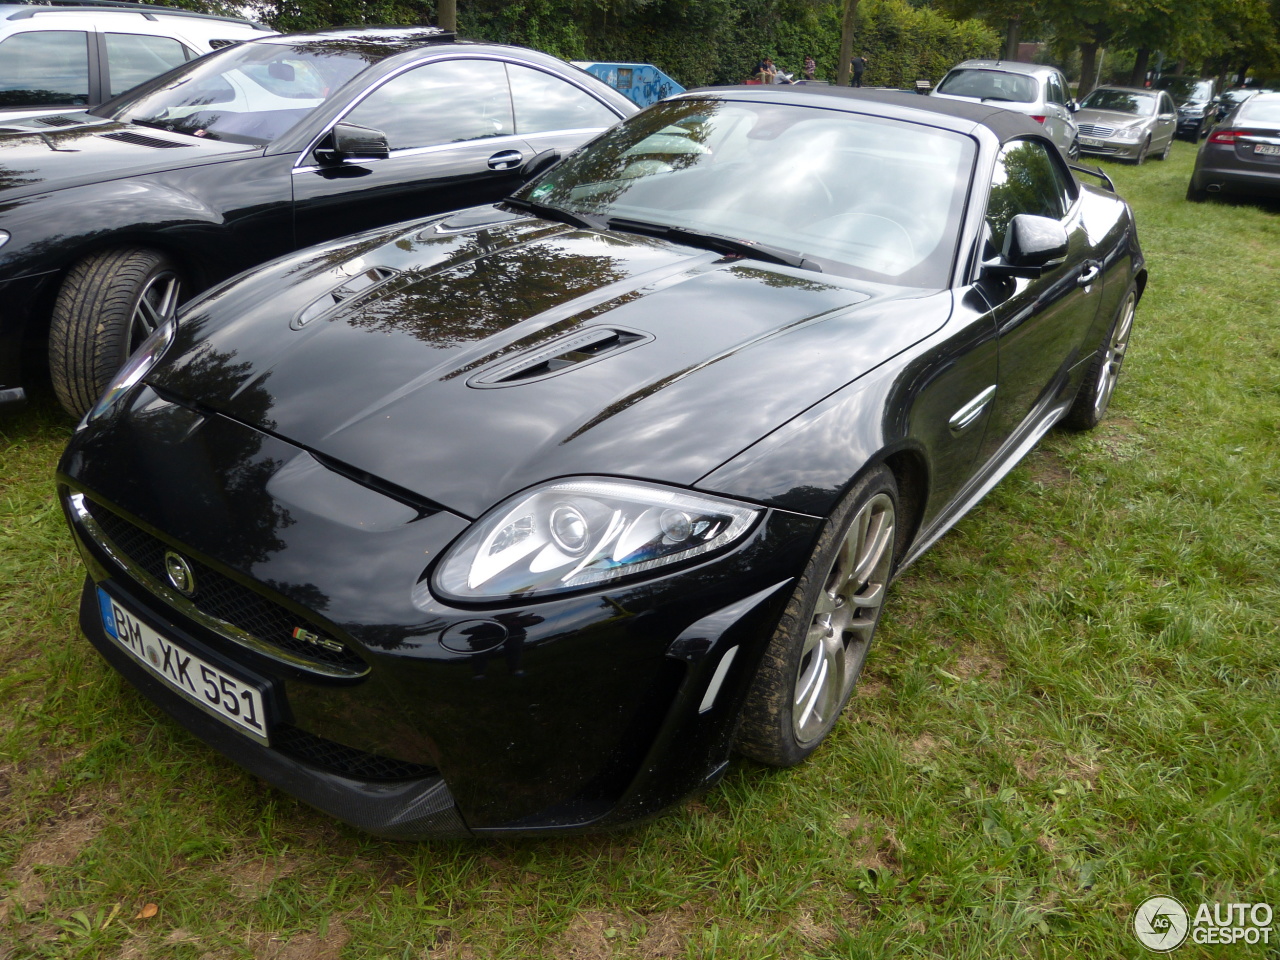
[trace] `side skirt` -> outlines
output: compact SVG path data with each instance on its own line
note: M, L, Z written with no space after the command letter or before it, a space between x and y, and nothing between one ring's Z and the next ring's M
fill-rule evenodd
M1050 392L1049 401L1026 419L1020 427L960 491L950 505L941 512L928 527L921 531L895 572L895 577L916 560L954 525L1029 453L1042 438L1066 413L1074 400L1074 395L1052 402L1056 392Z

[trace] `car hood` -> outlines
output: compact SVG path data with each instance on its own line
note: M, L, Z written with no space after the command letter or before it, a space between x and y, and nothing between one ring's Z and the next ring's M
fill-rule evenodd
M57 189L109 180L117 177L142 175L192 163L202 163L243 154L261 154L263 147L197 139L128 123L109 121L81 112L36 117L0 123L0 203Z
M950 295L882 287L712 253L658 239L586 230L482 208L394 235L384 232L305 251L213 292L191 308L165 361L147 380L162 393L196 402L473 518L517 490L549 478L587 473L639 477L689 485L812 404L941 326L950 312Z
M1075 115L1076 123L1087 122L1099 123L1117 127L1141 123L1154 119L1150 117L1141 117L1134 114L1121 111L1116 111L1088 108L1082 108Z

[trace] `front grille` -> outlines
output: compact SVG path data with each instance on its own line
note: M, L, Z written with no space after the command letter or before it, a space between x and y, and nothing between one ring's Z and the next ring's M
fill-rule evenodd
M435 768L421 764L397 760L366 752L325 739L293 726L281 725L272 731L272 747L287 756L310 766L355 780L374 781L389 781L419 779L439 774Z
M234 631L220 630L217 624L205 624L228 638L242 644L247 639L258 641L249 645L262 652L330 675L358 676L368 672L367 664L343 644L332 638L326 630L194 558L184 554L196 584L195 593L183 601L204 617L232 627ZM165 553L170 546L127 520L85 497L81 505L109 542L103 546L120 557L126 572L152 592L166 583ZM328 649L295 637L294 630L300 626L341 648ZM173 603L172 597L161 596L167 602Z
M1078 128L1080 135L1091 137L1106 138L1111 136L1116 132L1114 127L1099 124L1087 123L1081 123Z

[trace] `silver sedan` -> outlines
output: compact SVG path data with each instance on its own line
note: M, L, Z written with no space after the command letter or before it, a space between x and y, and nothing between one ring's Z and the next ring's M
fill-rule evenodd
M1177 110L1169 94L1163 91L1108 86L1096 88L1084 100L1076 117L1081 152L1130 160L1141 165L1151 153L1162 160L1168 157L1177 128Z

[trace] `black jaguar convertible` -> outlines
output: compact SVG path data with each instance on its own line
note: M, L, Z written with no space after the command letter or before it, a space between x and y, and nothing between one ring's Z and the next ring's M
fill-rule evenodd
M869 91L729 88L672 98L613 128L503 202L362 234L296 253L210 291L153 334L87 415L60 464L59 492L88 569L80 624L106 660L185 727L250 770L330 814L384 836L417 837L600 828L652 815L721 776L733 752L776 766L799 762L831 732L856 684L893 578L972 507L1051 427L1092 428L1108 408L1147 275L1130 208L1107 188L1082 184L1033 120L989 106Z

